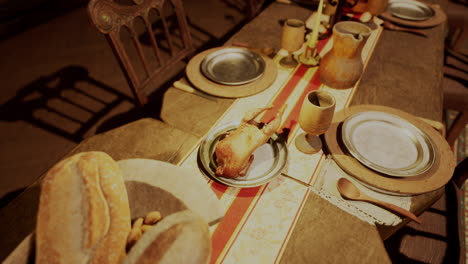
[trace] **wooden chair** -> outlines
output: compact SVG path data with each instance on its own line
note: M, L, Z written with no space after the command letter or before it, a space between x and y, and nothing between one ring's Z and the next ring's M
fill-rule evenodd
M444 68L444 87L443 91L444 95L444 110L455 110L457 114L451 126L447 128L446 138L450 146L453 146L455 141L468 123L468 68L468 55L459 51L460 44L464 38L468 37L468 35L464 26L466 23L466 17L455 17L452 18L448 36L445 45Z
M468 179L468 158L464 158L457 166L452 179L453 189L454 194L451 194L456 197L457 204L456 209L457 221L457 225L459 248L458 263L466 263L466 244L468 239L466 235L468 227L468 223L465 222L465 215L467 214L466 210L468 209L468 201L465 200L464 196L463 186L465 185ZM466 185L464 188L468 188Z
M465 87L451 83L450 83L444 87L444 110L453 110L457 111L456 116L451 126L447 128L446 139L450 146L454 145L455 141L468 123L468 90L466 86Z
M468 207L468 201L464 201L462 188L468 178L468 158L465 157L463 161L458 164L450 181L445 187L445 193L443 197L421 215L419 216L422 221L421 224L410 223L401 229L394 235L385 241L385 246L393 264L394 263L465 263L465 242L465 231L467 228L464 219L465 212Z
M138 104L142 106L146 104L149 91L156 83L160 84L170 70L174 70L176 64L191 56L193 49L192 42L185 12L181 0L136 0L124 2L120 0L119 3L109 0L91 0L88 4L88 14L92 23L101 33L105 35L126 77L133 94Z

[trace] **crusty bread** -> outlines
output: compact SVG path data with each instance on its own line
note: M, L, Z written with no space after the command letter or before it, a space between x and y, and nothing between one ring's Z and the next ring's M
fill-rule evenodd
M185 210L170 215L164 218L153 227L144 233L135 245L131 249L124 261L124 264L148 264L152 263L167 264L174 264L178 263L191 264L195 264L208 263L211 255L211 242L208 225L201 217L189 210Z
M113 263L120 263L125 256L125 245L131 222L129 204L126 190L120 169L116 162L108 155L102 152L85 152L77 154L58 163L47 173L42 183L36 230L36 263Z

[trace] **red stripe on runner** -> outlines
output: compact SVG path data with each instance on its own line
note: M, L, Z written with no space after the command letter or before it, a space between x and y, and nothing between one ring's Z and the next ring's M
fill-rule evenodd
M288 119L290 123L290 127L291 131L295 125L299 122L297 120L299 116L303 101L305 97L309 92L314 90L318 90L322 84L319 78L319 71L317 70L307 86L304 90L298 102L295 106L290 115ZM276 264L280 259L281 253L287 242L288 238L294 227L296 223L300 213L310 193L310 190L308 190L304 196L300 206L300 210L296 214L292 224L289 229L287 235L287 240L283 241L282 246L281 244L280 250L275 260ZM324 157L323 152L317 166L312 174L312 176L318 171L319 165L322 161ZM323 48L327 43L330 39L329 37L323 41L319 42L321 46L319 50L323 49Z
M305 193L300 205L300 209L296 214L293 220L293 223L289 228L287 233L289 237L289 235L292 231L299 217L300 212L301 212L308 197L311 189L307 188L306 193ZM274 263L278 263L279 259L282 254L283 249L287 242L287 240L284 240L277 255ZM322 154L319 160L318 164L320 164L321 163L324 156L323 154ZM314 169L313 176L317 171L319 166L318 166Z
M267 188L267 186L270 184L268 183L266 184L259 190L260 194L259 196L263 195L263 194ZM227 249L226 253L227 252L229 252L229 251L233 245L233 243L231 243ZM233 238L233 240L236 240L239 235L239 231ZM246 221L244 221L240 227L239 229L242 229L246 223ZM254 204L253 207L256 207L257 203L258 203L259 199L256 199ZM247 218L249 218L253 211L252 209L246 217ZM227 254L225 254L221 260L222 263L227 255Z
M216 181L212 181L211 186L212 189L216 195L219 200L221 197L225 192L228 188L229 187L225 185L217 182Z
M293 76L288 81L288 82L280 92L276 98L274 99L273 108L267 112L262 116L261 122L267 123L271 121L275 116L277 112L280 108L285 103L287 99L294 89L297 84L307 71L307 67L301 66L295 71ZM215 192L219 199L227 189L221 190L218 186L214 186L214 181L211 185L211 187Z
M320 87L321 83L319 79L319 75L317 70L314 74L314 75L306 87L298 100L298 103L295 105L290 114L286 120L285 124L285 128L287 128L291 129L297 124L297 120L305 97L310 91L316 90Z
M213 233L212 238L212 248L211 263L217 262L216 261L231 238L237 227L244 217L245 214L262 188L266 188L268 184L262 186L253 188L241 189L237 196L227 211L221 222ZM274 108L263 115L261 122L270 122L274 117L278 109L283 106L289 96L303 77L309 68L301 64L277 97L274 100L273 104ZM318 78L318 73L316 72L313 78L309 83L301 96L305 96L309 90L317 89L320 85L320 81L314 80L314 78ZM322 50L330 38L326 39L318 42L317 47L318 51ZM291 113L286 120L293 120L297 119L298 113L293 119ZM294 108L301 108L302 103L294 105Z
M290 114L286 120L285 124L285 128L291 129L296 126L298 121L297 121L305 96L311 91L319 89L321 85L321 82L319 78L319 74L318 69L314 74L314 75L311 79L298 100L298 103L295 105ZM318 51L321 51L331 38L328 38L318 42L317 47L318 47Z
M222 252L235 230L247 211L254 199L258 194L262 186L261 187L242 189L239 193L227 211L221 222L213 233L212 238L212 252L211 263L214 263ZM275 116L278 109L283 105L298 83L307 71L307 67L300 65L276 98L275 98L273 103L274 109L266 112L262 118L262 122L267 122ZM222 193L217 193L217 195L222 195ZM267 184L262 187L266 188ZM215 186L213 183L212 188Z
M238 224L244 216L251 203L262 187L263 186L251 188L245 188L241 189L236 198L225 215L213 234L211 239L212 243L211 264L215 262L228 242L236 228Z
M302 93L297 103L292 110L285 123L285 128L293 129L295 125L299 122L297 120L299 116L303 101L306 96L309 92L314 90L318 90L322 84L319 78L319 71L317 70ZM291 233L293 229L306 200L309 195L309 189L304 196L302 200L300 206L300 210L296 214L293 220L293 224L288 228L287 237ZM330 39L330 37L319 42L318 47L319 51L323 49ZM284 240L280 248L282 248L276 258L275 263L277 263L280 257L280 253L283 249L287 242L287 240ZM318 163L319 165L324 156L323 153ZM315 174L319 166L317 166L312 174L313 175Z
M317 51L320 52L324 47L330 39L331 38L330 36L326 38L322 40L320 40L317 44Z
M362 15L362 13L352 13L353 16L351 17L356 20L360 20L360 19Z
M273 104L274 108L271 110L265 113L262 118L261 122L269 123L275 116L278 109L279 110L281 106L283 106L291 93L304 75L307 72L308 68L301 64L277 97L275 99Z

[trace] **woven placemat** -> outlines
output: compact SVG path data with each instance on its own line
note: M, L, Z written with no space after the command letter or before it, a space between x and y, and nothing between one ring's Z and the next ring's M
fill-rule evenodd
M265 70L262 76L258 80L242 85L225 85L214 82L205 77L201 71L200 66L204 58L211 53L227 47L218 47L220 48L215 48L204 51L194 56L189 62L186 68L186 75L191 84L200 90L209 94L221 97L234 98L244 97L256 94L268 88L275 81L277 74L277 68L276 64L273 60L266 56L259 54L265 60Z
M430 18L426 20L422 21L414 21L402 19L394 16L389 12L387 11L383 13L380 15L383 19L388 20L397 24L404 26L419 28L427 28L436 26L442 23L447 20L447 16L445 12L441 9L439 5L435 4L429 4L422 2L420 2L426 4L433 9L433 10L435 14Z
M325 134L326 145L336 163L345 171L365 184L376 189L390 192L394 194L411 195L420 194L436 190L444 186L450 179L453 173L455 167L454 156L450 147L443 137L432 127L416 117L403 111L388 107L375 105L361 105L348 108L337 116L333 123ZM380 111L398 116L406 120L417 127L427 135L432 141L437 156L431 168L427 171L417 176L403 178L399 177L390 177L372 170L363 165L351 155L347 153L346 149L340 141L341 137L340 130L342 121L352 114L363 111Z

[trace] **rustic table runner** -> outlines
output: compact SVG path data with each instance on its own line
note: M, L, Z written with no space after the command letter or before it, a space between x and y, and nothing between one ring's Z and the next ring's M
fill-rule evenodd
M212 227L212 262L243 263L270 263L280 261L284 251L306 200L311 195L311 189L289 178L280 176L261 186L249 188L239 188L229 187L212 180L201 172L197 160L198 151L201 141L178 165L190 168L199 173L201 177L206 177L207 181L220 200L225 210L225 216L221 222ZM271 121L280 107L287 105L283 118L282 130L289 130L289 158L284 172L301 182L310 185L314 183L325 160L323 151L313 155L307 155L297 151L291 143L300 130L297 120L304 97L310 91L320 89L329 91L337 99L336 111L342 110L349 102L353 91L358 84L353 88L342 90L331 89L321 84L318 77L317 67L309 67L301 65L294 69L284 68L278 65L278 77L272 86L258 94L249 97L237 99L218 121L214 124L213 129L228 123L239 122L246 110L269 105L273 105L273 109L265 113L261 118L262 123ZM364 62L369 59L382 31L382 27L377 27L367 42L362 53ZM319 53L323 56L332 46L332 41L328 38L319 42L318 47ZM278 63L279 59L287 54L282 49L273 60Z

